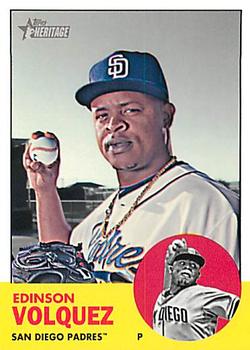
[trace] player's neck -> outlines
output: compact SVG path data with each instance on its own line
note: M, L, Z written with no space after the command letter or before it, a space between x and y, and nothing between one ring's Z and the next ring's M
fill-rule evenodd
M117 170L117 175L120 186L121 187L125 187L134 185L144 180L153 176L165 165L171 160L171 156L167 155L164 159L161 159L151 166L145 166L145 167L126 170Z
M183 290L183 287L177 286L172 284L170 287L170 293L173 295L177 294L182 288Z
M184 286L178 286L174 284L171 284L170 288L169 290L172 295L175 295L182 290L185 289L194 285L196 285L195 281L194 283L191 284L183 287Z

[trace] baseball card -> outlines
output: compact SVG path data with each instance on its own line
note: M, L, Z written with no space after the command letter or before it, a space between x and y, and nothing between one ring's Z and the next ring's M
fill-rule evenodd
M247 315L249 311L249 272L244 259L244 234L241 223L241 154L242 90L242 27L244 12L240 9L96 10L34 8L18 9L9 9L10 34L10 170L11 196L9 269L1 284L0 349L43 349L47 347L55 349L141 349L182 349L247 348Z

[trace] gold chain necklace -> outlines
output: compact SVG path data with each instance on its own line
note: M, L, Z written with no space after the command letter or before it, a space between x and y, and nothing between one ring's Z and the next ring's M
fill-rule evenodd
M128 219L130 217L141 200L153 185L163 173L169 169L169 167L176 163L176 157L172 157L169 162L162 167L151 180L147 185L141 192L137 197L132 205L128 211L118 223L114 226L107 232L107 229L109 222L111 214L112 214L114 205L119 193L118 191L116 195L115 195L106 211L106 215L101 230L103 239L104 238L108 238L111 234L111 233L115 231L123 225Z

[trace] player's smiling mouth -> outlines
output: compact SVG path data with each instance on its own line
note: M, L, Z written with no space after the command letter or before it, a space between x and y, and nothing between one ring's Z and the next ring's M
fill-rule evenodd
M181 271L180 274L181 276L188 277L188 278L192 277L192 275L191 271L187 270L183 270L185 271Z
M105 148L106 152L112 152L113 154L117 154L126 152L130 150L132 146L132 141L129 140L125 138L112 138L105 141Z

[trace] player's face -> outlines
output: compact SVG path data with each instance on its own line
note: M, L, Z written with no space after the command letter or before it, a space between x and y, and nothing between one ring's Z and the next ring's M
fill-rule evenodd
M194 261L186 259L182 259L184 260L179 260L174 262L173 266L172 275L172 280L175 285L180 286L188 286L194 283L198 278L200 274L199 272L200 268L199 264Z
M146 170L145 175L151 175L161 167L169 158L168 152L164 140L164 136L163 129L172 118L169 114L166 106L170 106L155 98L138 92L123 91L110 93L97 97L91 104L98 145L102 154L114 168L120 172L131 172L135 171Z

